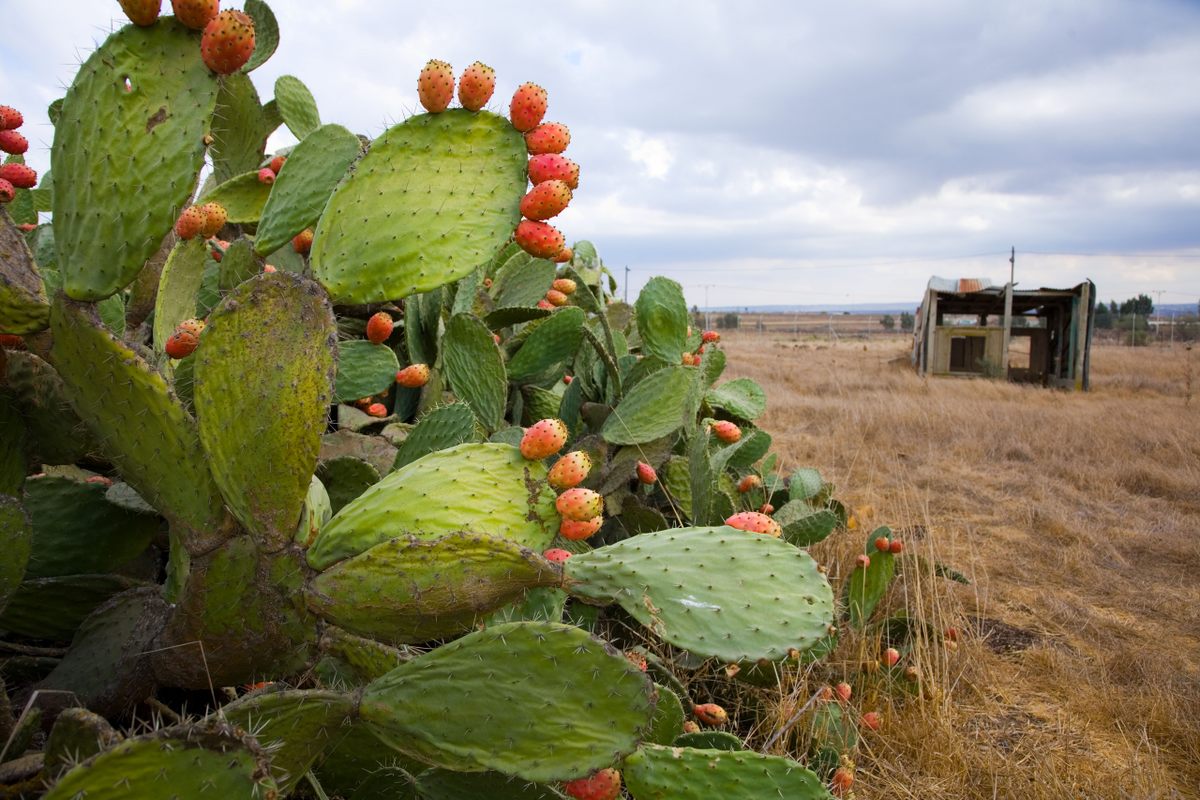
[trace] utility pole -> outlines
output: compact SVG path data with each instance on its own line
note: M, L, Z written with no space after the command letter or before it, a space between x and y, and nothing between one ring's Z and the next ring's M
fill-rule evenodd
M628 305L628 296L629 276L630 268L626 265L624 268L625 273L624 288L624 302Z
M1010 254L1010 279L1006 287L1004 321L1002 347L1002 376L1006 381L1009 377L1009 358L1011 338L1012 314L1015 267L1015 246L1012 246Z
M1161 334L1162 315L1161 308L1161 300L1164 290L1154 290L1153 292L1157 298L1154 309L1157 313L1158 321L1158 326L1155 332L1155 341L1158 342Z

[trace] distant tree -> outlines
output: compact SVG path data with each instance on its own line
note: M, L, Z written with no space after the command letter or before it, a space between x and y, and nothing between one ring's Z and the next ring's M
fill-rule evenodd
M886 314L880 319L880 323L883 328L889 332L894 331L896 324L895 319L890 314Z
M1109 311L1111 316L1115 318L1119 313L1119 309L1117 304L1115 300L1111 300L1109 304Z
M1099 303L1096 308L1095 321L1095 327L1098 329L1111 329L1113 326L1113 316L1109 311L1108 306L1103 303Z
M726 313L716 318L716 325L718 329L736 329L739 327L740 319L738 314L734 313Z
M910 332L914 329L915 321L914 315L907 312L902 312L900 315L900 326L902 331L906 332Z
M1152 299L1147 294L1140 294L1135 298L1131 298L1123 302L1120 307L1120 314L1123 316L1129 314L1145 317L1149 317L1153 312L1154 307Z

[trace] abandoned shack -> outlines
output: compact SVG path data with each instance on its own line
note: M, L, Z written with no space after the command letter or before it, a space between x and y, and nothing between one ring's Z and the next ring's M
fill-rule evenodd
M933 276L929 282L915 320L912 362L920 375L989 377L1061 388L1088 390L1095 287L1090 279L1070 289L1019 290L1013 284L997 285L984 278L945 279Z

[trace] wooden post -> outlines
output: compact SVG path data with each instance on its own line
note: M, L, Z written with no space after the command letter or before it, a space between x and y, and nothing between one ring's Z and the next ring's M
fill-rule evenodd
M927 326L925 356L923 374L927 376L933 373L934 367L936 362L934 350L936 340L935 335L937 324L937 291L931 288L927 293L928 311L926 318Z
M1078 325L1076 331L1076 339L1074 373L1074 386L1076 390L1084 390L1084 369L1086 350L1088 342L1089 310L1091 300L1090 295L1090 285L1084 281L1079 301Z
M1010 254L1010 279L1006 286L1005 297L1005 306L1003 326L1002 365L1002 375L1006 382L1009 378L1009 357L1011 337L1013 297L1013 278L1015 270L1015 245Z

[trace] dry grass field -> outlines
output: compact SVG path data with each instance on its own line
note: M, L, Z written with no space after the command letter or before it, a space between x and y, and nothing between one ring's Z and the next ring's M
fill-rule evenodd
M724 377L752 376L765 387L770 402L761 426L773 434L784 467L816 466L868 528L885 523L903 532L908 561L896 580L888 606L916 611L938 626L955 625L965 633L955 650L934 636L917 652L925 692L906 700L894 693L858 696L859 707L884 711L883 730L866 734L859 752L855 793L859 798L1200 798L1200 395L1200 350L1098 347L1094 352L1093 392L1069 393L981 380L918 378L907 366L907 336L825 342L786 335L730 334L724 339L730 366ZM813 549L835 579L851 568L862 535L839 533ZM848 678L878 643L843 641L836 655ZM954 566L971 579L970 587L935 578L921 557ZM779 719L790 716L796 699L780 697Z

